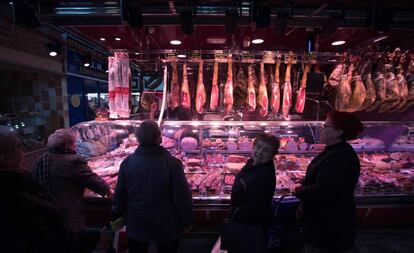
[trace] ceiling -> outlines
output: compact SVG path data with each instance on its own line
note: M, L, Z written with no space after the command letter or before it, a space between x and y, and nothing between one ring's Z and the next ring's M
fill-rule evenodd
M243 1L216 0L208 1L194 1L128 0L142 9L144 28L134 28L122 22L120 0L96 0L92 1L72 0L37 0L32 2L33 7L42 21L61 27L70 32L100 45L108 50L119 49L126 49L132 52L155 50L175 49L180 51L201 50L280 50L306 51L306 35L311 31L323 28L326 24L331 13L341 11L345 14L344 20L338 24L338 29L329 35L319 36L319 51L328 52L337 52L372 44L374 39L387 34L389 38L380 42L391 47L399 46L405 49L414 49L414 1L410 0L376 1L362 1L358 0L344 1L303 0ZM380 33L373 28L373 8L379 7L378 2L382 2L382 7L387 10L391 8L395 11L395 16L388 32ZM226 34L224 28L225 12L234 5L239 12L238 25L234 35ZM261 3L271 10L270 28L256 28L254 12ZM179 13L187 9L192 10L195 15L193 20L194 26L194 32L189 35L181 33ZM288 10L292 17L289 21L285 36L277 36L275 26L278 12L282 10ZM243 46L243 41L250 41L255 38L263 38L265 43L257 45L252 44L248 47ZM225 43L220 45L207 43L208 38L217 38L226 39ZM337 47L330 45L334 40L346 40L346 45ZM174 46L169 43L175 38L183 42L180 46ZM122 37L122 41L114 41L114 36ZM101 36L107 40L101 41Z

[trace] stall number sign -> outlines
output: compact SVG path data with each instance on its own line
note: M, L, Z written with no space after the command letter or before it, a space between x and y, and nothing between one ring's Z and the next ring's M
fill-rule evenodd
M198 62L201 61L201 55L200 51L196 50L197 51L192 51L190 54L190 61L194 62Z
M255 62L255 58L253 54L251 53L245 53L243 54L242 55L242 62L247 63L253 63Z

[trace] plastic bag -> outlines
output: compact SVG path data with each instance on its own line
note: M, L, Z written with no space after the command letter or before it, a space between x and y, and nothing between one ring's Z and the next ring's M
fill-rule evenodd
M216 242L214 246L211 251L211 253L226 253L229 251L225 250L221 250L220 248L221 242L221 237L219 237Z

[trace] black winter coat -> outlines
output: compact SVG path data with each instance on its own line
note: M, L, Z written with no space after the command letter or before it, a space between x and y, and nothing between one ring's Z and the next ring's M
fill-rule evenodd
M350 145L346 141L329 146L312 161L308 167L303 185L297 189L296 196L303 201L303 220L305 241L322 250L328 252L333 252L343 250L352 247L355 239L356 208L355 206L354 193L360 172L360 165L358 156Z
M128 237L140 241L154 242L158 243L169 242L178 239L182 233L185 227L190 225L192 221L192 197L190 188L186 179L181 161L174 157L164 148L160 146L140 146L134 153L126 158L122 163L119 172L118 180L115 191L112 211L114 219L126 213L127 221L127 229Z
M275 170L273 160L265 164L253 166L253 159L250 159L247 163L237 175L232 188L229 218L233 217L233 221L239 223L249 225L258 225L265 228L270 224L271 218L271 205L276 185Z

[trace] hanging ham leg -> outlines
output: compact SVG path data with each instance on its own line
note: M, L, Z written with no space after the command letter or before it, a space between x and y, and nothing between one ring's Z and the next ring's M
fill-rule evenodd
M264 63L261 63L260 66L260 76L261 74L260 80L260 84L258 94L258 98L259 112L262 117L266 116L268 113L268 96L266 82L264 67Z
M400 90L400 103L394 108L389 112L393 112L401 110L407 102L408 101L409 91L407 80L405 79L403 66L405 65L405 61L407 60L407 52L400 58L399 65L397 68L397 79Z
M362 74L363 74L362 78L365 85L366 91L366 97L361 107L361 110L365 110L371 106L375 101L376 100L376 96L375 87L373 82L371 73L372 69L372 63L370 60L363 68Z
M199 113L203 113L204 111L204 106L206 102L206 98L205 87L203 81L203 61L200 61L199 66L199 72L197 85L196 92L196 102L195 100L196 106L196 111Z
M173 110L178 107L180 106L180 88L178 82L178 73L176 61L171 63L172 67L172 71L171 90L171 109Z
M181 106L186 109L189 109L191 105L190 95L188 82L187 75L187 64L184 64L183 67L183 79L181 87Z
M274 76L271 76L271 84L272 82L271 89L271 102L270 100L271 108L272 112L276 114L279 111L280 107L280 60L277 60L275 68L275 72Z
M359 67L354 71L354 75L351 82L352 94L350 99L349 102L347 111L350 112L355 112L361 110L362 104L364 103L366 96L366 89L364 84L362 80L360 68Z
M384 66L382 60L379 61L379 62L373 78L373 82L375 87L376 93L376 99L375 101L371 106L366 109L367 112L376 110L381 104L382 104L386 97L386 83L383 72L384 68Z
M292 88L290 80L291 76L291 65L290 62L287 66L286 70L285 81L283 87L283 95L282 110L282 114L284 117L288 117L289 116L289 112L292 105Z
M387 63L386 67L387 73L385 74L386 88L386 97L385 99L381 105L379 111L380 113L387 112L388 112L399 103L400 97L400 92L398 84L398 81L395 75L392 71L392 65Z
M325 82L324 85L322 93L322 97L323 97L327 100L328 100L331 105L335 106L335 104L336 96L339 84L344 72L344 66L342 63L337 65L329 77L328 82Z
M239 108L241 108L245 106L247 101L247 79L242 67L240 66L239 66L237 74L234 96L234 107Z
M254 69L251 63L248 67L248 83L247 98L247 102L248 110L250 111L254 111L256 108L256 94L254 84Z
M218 71L219 63L217 62L214 63L213 77L211 94L210 99L210 110L215 112L218 106L219 98L218 76Z
M115 61L114 57L110 56L109 58L108 56L108 103L110 114L110 118L118 118L118 115L116 110L115 95L115 68Z
M347 111L350 99L352 95L352 90L350 84L350 83L352 79L353 68L353 64L350 64L349 68L348 69L348 73L342 76L338 89L336 96L335 103L335 109L338 111Z
M305 105L306 99L306 90L307 76L309 72L310 68L310 66L308 63L305 67L301 81L301 82L297 95L296 100L295 111L298 113L303 113Z
M232 110L234 101L233 96L233 81L232 64L232 60L229 56L228 63L228 75L226 83L224 89L224 98L223 102L225 107L225 113L230 113Z
M414 56L412 59L411 57L410 65L409 63L407 74L405 78L407 82L408 90L408 96L407 101L405 105L398 111L405 111L411 108L414 104Z

